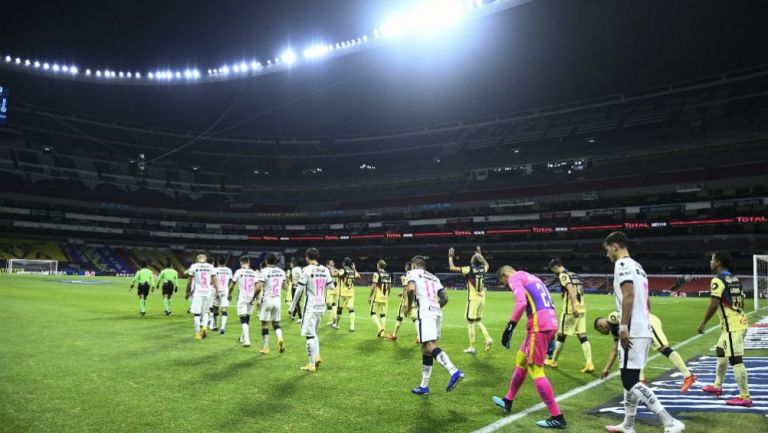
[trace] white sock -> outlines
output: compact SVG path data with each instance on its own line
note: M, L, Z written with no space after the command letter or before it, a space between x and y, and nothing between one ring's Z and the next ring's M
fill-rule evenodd
M226 325L228 315L224 314L221 317L221 325L220 329L224 330Z
M320 356L320 346L319 339L317 336L313 339L314 343L314 352L316 356Z
M435 358L435 360L448 370L449 374L453 375L458 370L450 360L448 356L445 352L441 350Z
M269 346L269 335L268 330L267 328L267 333L262 332L263 347L265 347L265 348Z
M250 344L249 331L249 324L247 323L243 323L242 325L241 323L243 338L243 343L245 343Z
M308 361L309 365L314 366L315 364L315 350L314 339L308 339L306 343L308 357Z
M278 340L278 341L283 340L282 329L283 328L277 328L276 330L275 328L275 333Z
M208 312L203 312L202 315L202 322L206 327L210 327L210 313Z
M641 383L637 383L630 391L637 400L645 404L651 412L653 412L663 422L664 426L670 426L674 424L675 419L665 410L663 406L658 400L653 391L649 388Z
M637 409L637 405L638 401L636 397L629 391L625 391L624 396L624 408L625 414L623 424L625 428L634 430L635 421Z
M428 387L429 385L431 375L433 366L429 365L422 365L422 380L420 386L423 387Z
M195 315L194 318L195 333L198 334L200 333L201 321L201 319L199 315Z

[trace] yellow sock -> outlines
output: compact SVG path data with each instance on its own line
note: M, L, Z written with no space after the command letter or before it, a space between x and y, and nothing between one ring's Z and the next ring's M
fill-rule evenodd
M474 347L476 338L475 325L474 323L468 323L468 335L469 339L470 347Z
M482 322L478 321L476 324L479 328L486 341L491 340L491 337L487 329Z
M386 316L382 317L380 317L381 328L382 330L386 329Z
M717 360L716 373L716 377L714 382L714 386L721 387L723 381L727 371L728 365L728 360L724 357L718 357Z
M745 367L743 363L740 363L733 366L734 375L740 392L740 398L750 400L750 394L748 388L748 381L747 372Z
M378 316L374 314L370 316L376 325L378 330L380 331L382 328L382 326Z
M672 352L668 358L683 375L685 377L691 376L691 374L684 361L680 355L676 352Z
M592 364L592 358L591 345L589 341L586 341L581 344L583 353L587 364Z

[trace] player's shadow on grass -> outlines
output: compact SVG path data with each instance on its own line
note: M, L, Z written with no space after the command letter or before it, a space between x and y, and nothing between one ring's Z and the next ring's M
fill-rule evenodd
M413 404L411 411L413 415L414 424L408 430L415 433L432 432L436 432L450 430L451 425L456 424L462 424L468 421L467 417L460 413L454 410L449 410L447 415L440 410L433 406L432 397L419 397L421 401L417 404Z

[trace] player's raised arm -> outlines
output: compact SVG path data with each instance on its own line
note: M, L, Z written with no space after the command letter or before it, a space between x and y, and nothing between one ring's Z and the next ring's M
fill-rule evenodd
M455 266L453 259L454 259L455 253L455 248L451 247L448 252L448 258L449 268L451 272L462 272L460 267Z
M621 288L623 297L622 302L622 312L627 312L621 314L621 321L619 327L619 342L627 353L632 346L629 335L629 330L628 326L632 310L633 312L634 294L634 285L632 281L626 281L621 284Z

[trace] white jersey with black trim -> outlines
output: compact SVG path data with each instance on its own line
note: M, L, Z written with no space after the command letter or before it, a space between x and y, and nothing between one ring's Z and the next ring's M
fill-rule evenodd
M406 276L406 283L415 283L415 299L419 314L430 313L442 316L442 311L439 302L438 292L444 289L440 280L434 275L423 269L416 269L408 272Z
M299 280L299 290L304 290L305 304L305 312L310 313L323 313L326 308L325 299L326 291L334 287L334 283L330 272L325 266L321 265L310 264L302 269L301 276ZM298 297L294 301L295 306Z
M280 298L283 284L286 278L285 272L280 268L272 266L268 266L260 270L261 272L264 284L263 293L262 298Z
M198 262L191 265L186 274L193 277L192 284L192 292L199 294L212 294L214 289L211 279L215 275L215 270L214 266L206 262Z
M613 286L616 299L616 306L620 317L626 314L630 314L629 327L629 333L631 338L652 338L652 330L650 322L650 310L648 294L648 281L647 276L642 266L631 258L627 256L616 261L615 265ZM631 312L622 311L623 292L621 286L625 283L632 283L634 298Z
M232 279L233 275L232 270L226 266L222 266L215 268L215 284L218 290L218 292L224 294L228 292L229 284Z
M233 280L238 287L238 302L243 304L252 302L255 292L255 284L262 279L259 272L249 268L241 268L236 271L234 275Z
M292 285L295 286L300 282L302 272L302 268L298 266L296 266L291 269L291 277Z

